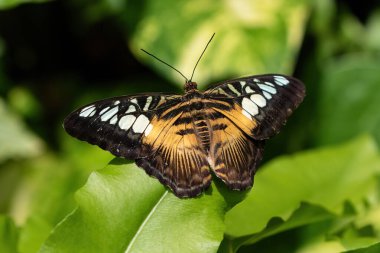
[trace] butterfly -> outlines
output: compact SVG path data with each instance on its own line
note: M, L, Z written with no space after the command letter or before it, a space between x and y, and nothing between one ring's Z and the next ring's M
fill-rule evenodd
M302 82L292 77L276 74L268 74L241 78L222 82L203 92L199 91L195 82L186 81L184 95L153 93L116 97L95 102L80 108L70 114L64 121L64 128L71 135L81 140L97 145L118 157L135 160L136 164L169 188L180 198L195 197L199 195L209 187L212 180L212 172L232 190L244 190L253 186L253 178L263 154L265 141L279 132L287 119L302 101L305 95L305 89Z

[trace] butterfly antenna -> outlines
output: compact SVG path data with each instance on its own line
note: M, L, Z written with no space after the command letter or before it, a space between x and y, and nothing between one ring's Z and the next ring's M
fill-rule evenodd
M171 68L177 72L183 77L184 77L185 81L188 82L188 78L187 78L177 69L171 65L164 61L160 59L154 55L150 53L143 49L140 49L144 52L150 56L154 58L164 64Z
M213 34L206 45L203 51L198 59L194 68L191 76L190 81L190 83L192 79L195 72L195 70L202 57L206 50L208 46L212 40L215 34L214 32Z

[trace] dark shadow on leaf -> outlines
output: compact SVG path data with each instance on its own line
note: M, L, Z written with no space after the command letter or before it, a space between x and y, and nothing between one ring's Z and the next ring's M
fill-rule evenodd
M125 159L123 158L119 158L118 157L114 158L113 160L111 160L109 164L112 165L122 165L134 163L134 161Z
M248 192L249 194L251 189L250 189L243 191L232 190L227 187L225 183L214 175L213 176L213 180L217 189L221 194L224 198L227 204L227 210L231 209L233 207L237 204L244 200L247 196Z

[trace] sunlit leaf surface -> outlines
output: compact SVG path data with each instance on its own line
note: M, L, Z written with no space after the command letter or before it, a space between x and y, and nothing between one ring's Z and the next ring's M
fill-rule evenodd
M216 33L214 40L207 50L195 74L194 81L198 82L201 87L205 87L210 81L222 81L222 78L227 78L272 72L291 73L303 36L305 19L308 15L307 1L247 1L213 1L205 2L201 0L191 1L174 1L170 0L158 1L150 0L147 5L144 17L138 25L131 44L134 53L146 63L153 66L160 73L174 79L178 85L183 85L184 81L177 73L150 57L145 57L139 49L143 48L176 67L189 78L196 61L212 34Z

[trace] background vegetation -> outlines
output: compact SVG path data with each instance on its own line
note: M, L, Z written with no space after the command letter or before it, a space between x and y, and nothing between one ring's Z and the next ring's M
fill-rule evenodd
M380 143L380 6L378 1L306 0L247 1L103 0L0 0L0 252L318 252L380 252L380 160L378 147ZM203 90L210 83L241 76L274 72L294 75L305 82L308 96L280 134L268 142L263 163L256 177L252 191L242 193L229 191L217 179L203 197L187 200L180 200L155 180L149 177L131 161L115 159L107 152L69 137L61 126L64 117L77 106L110 96L152 91L181 92L184 81L178 74L143 54L139 49L144 48L190 75L195 62L210 36L215 32L216 36L199 66L194 77Z

